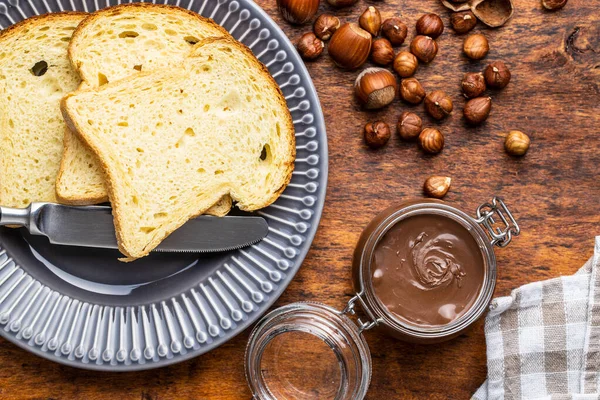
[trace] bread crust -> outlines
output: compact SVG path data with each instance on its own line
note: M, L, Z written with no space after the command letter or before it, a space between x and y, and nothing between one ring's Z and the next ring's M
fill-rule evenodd
M102 17L121 14L124 11L131 11L142 12L150 10L164 12L165 15L183 13L204 23L210 25L214 28L222 32L224 36L231 36L226 30L211 19L203 17L195 12L179 7L170 5L162 4L146 3L143 2L139 3L129 3L117 5L102 9L91 14L80 23L74 32L68 48L68 56L75 70L79 73L83 80L87 79L81 75L79 67L74 59L73 54L78 43L81 38L83 30L90 24Z
M289 133L287 158L282 163L284 177L284 184L266 200L259 204L239 207L243 210L251 211L266 207L274 202L285 189L291 179L296 155L295 137L293 121L283 94L279 86L264 65L257 59L249 48L234 39L228 38L206 38L196 44L189 57L193 57L196 49L213 42L222 42L237 47L249 56L259 68L261 75L269 81L277 96L277 103L285 112L285 126L282 130ZM130 253L124 243L124 238L122 234L122 220L120 199L115 197L114 182L120 178L113 176L107 162L102 157L98 157L102 168L107 177L107 188L110 200L113 205L114 222L119 250L127 257L121 261L131 261L145 256L171 233L190 219L197 217L205 211L201 209L177 221L171 230L163 233L159 236L153 236L139 253L135 254ZM99 150L86 136L84 131L70 115L68 102L69 98L75 96L79 93L86 92L99 91L94 88L79 90L64 97L61 102L61 110L68 126L95 154L99 155ZM224 195L228 194L228 189L214 193L215 201ZM108 88L119 83L109 83L102 87L102 89ZM150 75L154 72L142 72L134 76Z
M84 31L91 24L102 18L108 17L126 12L144 13L150 11L161 13L168 15L183 15L190 17L199 21L203 24L211 26L214 29L222 33L223 37L230 37L230 33L211 19L203 17L195 12L179 7L170 5L147 3L126 3L102 9L91 14L80 23L74 32L68 48L68 56L74 69L78 72L84 81L87 82L79 66L74 58L74 54ZM96 204L108 201L109 199L106 191L84 194L73 195L62 191L59 184L57 186L56 195L58 200L66 204L75 205L85 205ZM221 216L226 215L231 207L227 207L227 204L231 204L231 199L222 199L213 207L206 212L210 215ZM73 141L77 139L71 132L65 132L64 149L65 154L72 152L74 144ZM62 181L62 178L68 168L64 156L61 161L57 179L57 183ZM85 148L89 146L84 143Z
M56 20L72 19L75 22L80 22L85 16L89 15L88 13L75 11L64 11L62 12L42 14L33 16L10 26L0 31L0 43L5 41L22 35L23 30L30 29L37 26L51 23ZM0 198L0 202L4 202L6 200Z
M29 26L30 25L39 25L42 21L45 23L57 19L61 19L67 16L73 16L75 17L80 16L89 15L88 13L75 11L61 11L63 12L50 13L42 14L33 16L10 26L0 31L0 41L19 34L20 30Z

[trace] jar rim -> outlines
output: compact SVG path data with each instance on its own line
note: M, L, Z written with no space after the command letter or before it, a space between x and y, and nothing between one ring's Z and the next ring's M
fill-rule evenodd
M469 215L457 208L438 201L425 200L421 202L412 203L393 212L377 225L365 242L364 247L361 253L360 266L353 272L359 274L358 279L360 286L358 295L363 298L363 303L377 319L377 323L386 325L393 330L417 339L437 339L442 340L452 337L475 322L485 313L492 298L496 283L496 259L491 242L482 227ZM373 286L371 268L373 253L376 246L387 232L399 222L413 216L434 214L449 218L464 226L472 236L480 249L485 271L484 281L475 302L463 315L448 324L431 326L412 324L397 317L387 309L376 294Z
M340 371L341 377L336 400L355 399L363 399L367 392L371 378L371 355L367 342L356 324L342 312L321 303L313 302L296 302L275 309L261 319L254 328L248 341L245 356L245 371L248 384L253 394L254 398L264 400L273 400L277 399L268 386L262 373L262 357L269 343L275 338L290 332L300 332L309 334L326 343L335 355L340 365Z

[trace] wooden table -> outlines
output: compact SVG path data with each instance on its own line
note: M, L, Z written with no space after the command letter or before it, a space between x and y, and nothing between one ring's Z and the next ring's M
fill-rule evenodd
M422 106L410 107L399 101L381 112L363 112L354 99L352 89L357 72L344 72L334 67L327 54L308 66L323 105L329 141L330 170L327 198L319 230L301 270L275 306L298 301L319 301L341 309L352 294L350 265L352 250L362 229L379 210L403 200L422 196L422 183L431 173L452 176L452 188L445 200L466 211L474 211L477 205L496 194L504 196L521 224L522 234L507 249L498 249L498 282L496 295L508 295L512 289L526 283L573 273L592 255L594 235L600 233L600 184L597 177L600 166L600 1L596 0L571 0L564 10L552 13L542 11L538 0L515 0L515 16L505 27L492 31L479 24L474 31L484 31L490 41L491 50L486 60L505 60L514 78L505 90L492 93L494 107L488 122L477 128L466 127L461 117L463 104L458 87L464 71L480 71L486 62L469 62L461 55L462 39L448 28L439 40L440 52L432 64L419 69L417 75L427 90L443 89L455 99L455 112L439 126L446 136L446 147L439 156L425 156L414 143L400 143L395 134L387 147L379 151L368 150L362 142L362 126L369 120L380 119L394 125L402 111L412 109L424 116ZM65 367L30 354L0 339L0 398L103 399L107 398L164 399L180 398L247 399L251 397L244 378L243 357L249 330L220 348L188 362L152 371L122 374L89 372ZM486 356L482 323L451 342L440 345L420 346L403 343L371 330L365 334L373 356L373 375L368 399L467 399L486 378ZM354 8L336 13L345 20L355 20L368 3L377 5L385 18L400 14L412 31L416 20L423 12L437 12L448 22L449 13L434 0L389 0L375 3L360 1ZM502 151L505 133L514 128L528 133L533 141L529 153L522 159L511 158ZM257 1L278 22L293 41L310 27L291 27L280 18L274 0ZM426 125L438 125L425 118Z

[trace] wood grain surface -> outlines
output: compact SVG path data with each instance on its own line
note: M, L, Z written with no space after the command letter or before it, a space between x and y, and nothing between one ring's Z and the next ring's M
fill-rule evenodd
M492 31L479 23L475 29L488 35L491 50L485 61L469 62L461 53L463 37L456 35L449 26L449 13L435 0L389 0L373 3L362 0L354 7L334 12L344 20L355 20L367 5L376 5L385 17L400 15L409 27L409 40L414 34L414 22L425 12L440 13L448 27L439 40L440 51L433 63L418 70L417 77L428 91L442 88L454 98L455 110L449 119L440 124L425 118L425 125L439 126L446 138L446 147L439 156L425 156L414 143L402 143L395 134L387 147L379 151L368 150L362 142L362 126L369 120L380 119L394 125L402 111L412 109L424 117L422 106L408 106L398 100L381 112L364 112L354 100L352 88L357 72L345 72L335 68L327 55L307 65L324 109L329 145L330 169L326 203L319 230L302 268L275 306L298 301L319 301L340 309L352 295L350 266L352 250L362 229L377 212L394 203L422 196L422 183L431 173L452 176L452 188L445 200L469 213L493 195L503 195L521 224L522 234L507 249L497 249L498 279L496 295L508 295L512 289L526 283L573 273L592 255L594 236L600 233L600 37L600 0L571 0L563 10L554 13L543 11L538 0L515 0L516 14L506 26ZM130 373L103 373L78 370L38 358L0 339L0 399L249 399L251 395L245 381L243 361L249 329L219 349L187 362L153 371ZM482 323L451 342L430 346L406 344L372 330L365 334L373 356L373 375L368 399L467 399L486 378L486 356ZM493 108L488 122L477 128L467 127L462 118L463 101L458 90L463 72L481 70L491 60L504 60L512 72L512 81L504 91L492 92ZM508 130L524 130L532 139L530 151L523 159L512 158L503 152L503 140ZM280 18L274 0L257 1L294 41L311 26L292 27ZM321 11L333 11L322 0Z

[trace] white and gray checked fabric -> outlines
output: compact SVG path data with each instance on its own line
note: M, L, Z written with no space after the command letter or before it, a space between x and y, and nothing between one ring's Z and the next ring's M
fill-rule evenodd
M487 354L488 378L475 394L471 400L523 399L532 400L583 400L600 399L600 235L595 240L594 256L574 275L528 284L512 291L511 296L494 299L486 318L485 327Z

